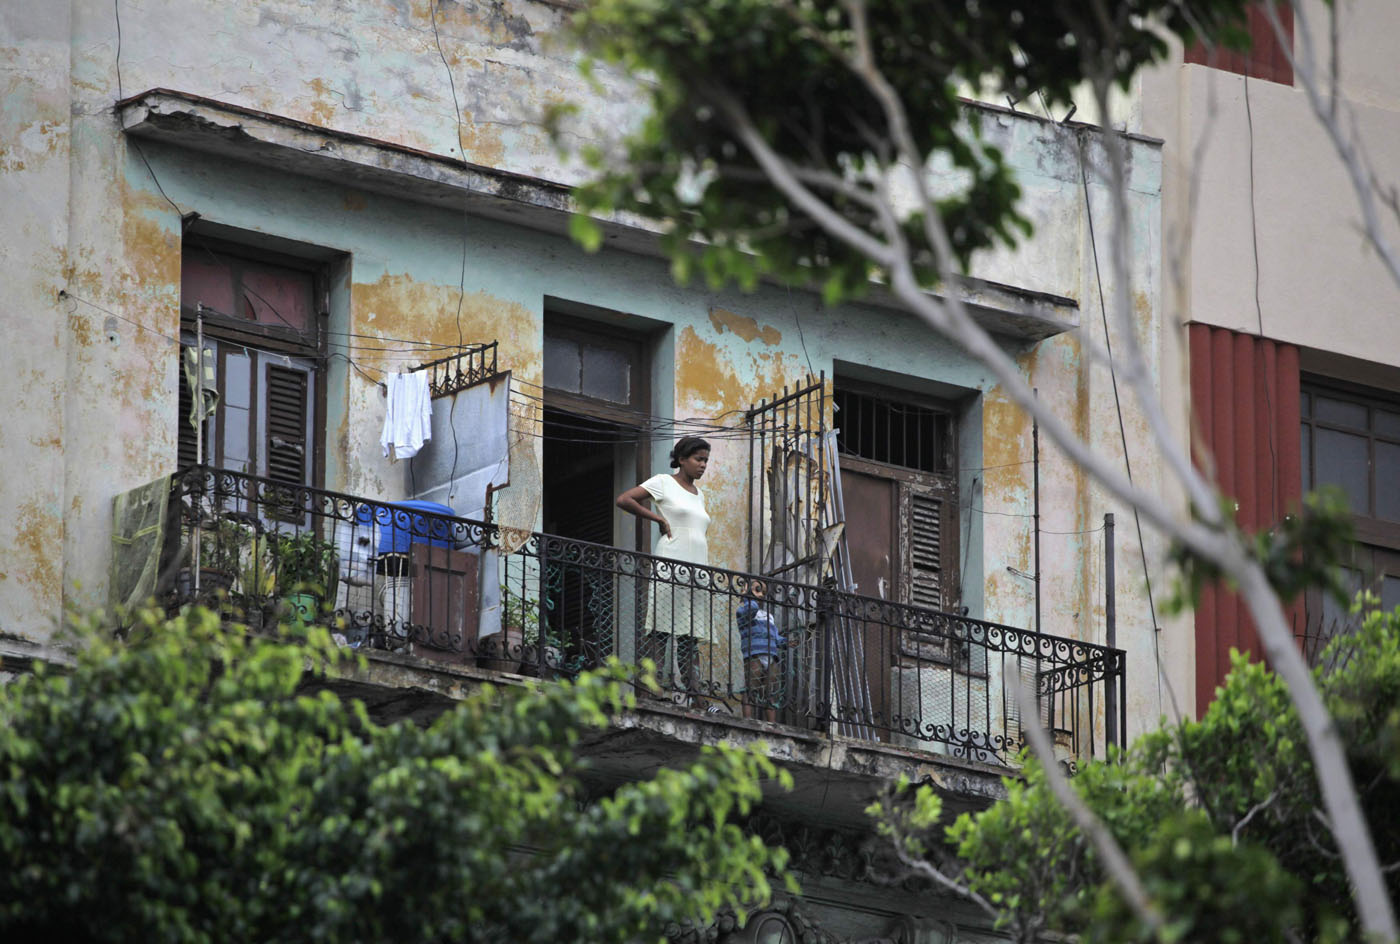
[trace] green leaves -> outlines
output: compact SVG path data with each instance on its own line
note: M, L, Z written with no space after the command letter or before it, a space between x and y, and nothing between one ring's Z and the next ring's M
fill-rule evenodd
M834 235L811 206L779 190L768 167L745 144L745 131L755 132L807 193L859 232L887 241L890 235L870 201L879 197L877 183L902 165L895 128L860 67L859 25L841 0L714 0L667 4L649 0L591 0L575 17L576 36L593 58L639 78L649 115L629 137L584 156L597 176L577 194L582 213L627 211L661 222L674 237L666 245L674 259L695 243L709 248L699 258L708 283L752 285L761 274L820 289L829 304L849 297L877 275L876 262ZM989 86L1016 100L1042 94L1050 104L1065 104L1086 80L1127 86L1137 70L1167 54L1159 26L1190 40L1195 32L1228 43L1247 42L1243 0L1126 0L1112 5L1113 15L1094 16L1082 4L1020 0L879 1L864 4L873 64L902 102L920 169L937 165L962 184L938 201L951 241L952 258L940 261L917 215L904 219L897 230L923 283L936 283L941 262L966 269L974 252L1013 244L1031 231L1017 204L1021 193L1004 155L983 142L958 93L968 86ZM690 186L695 168L706 168L706 184L698 197ZM678 262L676 276L687 278L694 263Z
M655 938L667 922L760 905L787 856L741 834L731 821L760 800L759 779L783 776L758 754L726 748L707 750L692 764L590 798L575 745L633 704L629 673L616 664L577 681L529 691L484 689L427 727L370 725L360 704L302 691L308 665L314 676L343 657L324 635L294 627L297 639L255 638L198 609L167 620L152 610L136 614L132 643L118 643L96 618L80 628L81 649L71 674L36 673L0 689L0 860L0 937L101 940L335 940L630 941Z
M1333 838L1318 812L1323 807L1299 722L1285 687L1267 668L1236 653L1231 674L1202 719L1169 725L1140 738L1126 754L1082 763L1071 783L1131 858L1146 890L1168 922L1165 940L1203 942L1356 940L1348 884ZM930 786L877 806L881 829L912 854L928 859L996 908L1001 922L1035 938L1045 929L1079 935L1088 942L1153 941L1105 874L1096 853L1049 789L1040 765L1028 757L1020 778L1006 780L1006 797L982 812L963 814L941 834L933 825L938 807ZM1323 661L1332 667L1317 682L1338 727L1381 862L1400 862L1400 611L1372 611L1356 633L1335 639ZM1388 874L1391 895L1400 895L1400 874Z
M1354 540L1354 529L1344 492L1333 486L1327 486L1305 496L1300 511L1286 516L1275 528L1258 532L1245 542L1263 569L1271 586L1286 605L1310 588L1318 588L1344 606L1347 602L1348 591L1342 578L1342 565L1349 560ZM1179 573L1176 591L1167 604L1169 612L1180 612L1196 606L1205 587L1222 579L1222 574L1217 566L1179 544L1170 551ZM1222 508L1226 528L1238 531L1233 504L1226 502Z

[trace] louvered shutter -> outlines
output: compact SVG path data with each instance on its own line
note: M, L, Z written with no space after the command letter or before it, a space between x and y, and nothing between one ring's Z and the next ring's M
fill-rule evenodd
M910 602L917 606L938 610L945 609L942 560L942 520L944 512L944 503L941 497L916 491L911 494L909 548Z
M309 374L304 371L269 363L267 372L265 440L266 476L274 481L297 486L308 484L309 456L308 428L309 398Z

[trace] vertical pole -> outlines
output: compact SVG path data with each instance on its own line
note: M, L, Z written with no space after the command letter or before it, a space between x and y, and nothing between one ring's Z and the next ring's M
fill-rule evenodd
M1035 630L1038 634L1042 631L1041 614L1041 564L1040 541L1040 461L1038 421L1033 418L1032 438L1033 452L1033 515L1034 537L1033 551L1034 557L1035 626ZM1038 390L1032 391L1038 398Z
M1110 649L1116 648L1116 600L1114 544L1115 522L1113 513L1106 513L1104 517L1105 631L1105 644ZM1107 688L1105 711L1106 727L1106 736L1109 744L1118 744L1120 730L1117 706L1118 698L1117 681L1105 666L1105 677ZM1108 657L1112 658L1113 654L1109 652Z
M203 434L205 422L203 392L204 363L203 356L203 302L196 302L196 338L194 414L199 418L196 427L196 468L202 468L204 464L204 451ZM192 551L192 583L195 599L199 598L200 584L202 531L201 522L201 509L196 508L194 516L194 537Z
M755 433L754 412L754 407L751 403L747 417L749 448L749 463L747 512L748 526L747 536L748 542L747 569L750 574L755 573L755 549L758 545L758 538L754 530L754 504L758 496L754 493L757 486L755 481L754 448Z

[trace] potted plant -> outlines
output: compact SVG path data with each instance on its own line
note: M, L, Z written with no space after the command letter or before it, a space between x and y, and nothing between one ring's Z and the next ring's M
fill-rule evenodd
M275 589L277 577L268 540L260 532L260 525L234 516L221 515L207 520L200 528L200 597L204 599L218 597L220 605L224 610L256 622L261 615L261 604Z
M501 586L501 631L484 637L479 642L479 663L482 667L498 671L516 672L521 670L522 659L525 655L527 639L539 637L539 602L510 593L506 586Z
M277 582L292 613L304 621L310 621L320 613L323 601L333 600L337 588L339 572L339 558L335 545L318 537L313 530L273 535L272 554Z

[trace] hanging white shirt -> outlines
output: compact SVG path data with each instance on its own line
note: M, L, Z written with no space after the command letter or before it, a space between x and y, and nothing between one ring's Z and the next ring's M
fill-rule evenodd
M384 427L381 436L381 443L385 455L393 459L404 459L414 457L431 435L431 401L427 371L416 371L406 374L392 374L387 379L387 404Z

